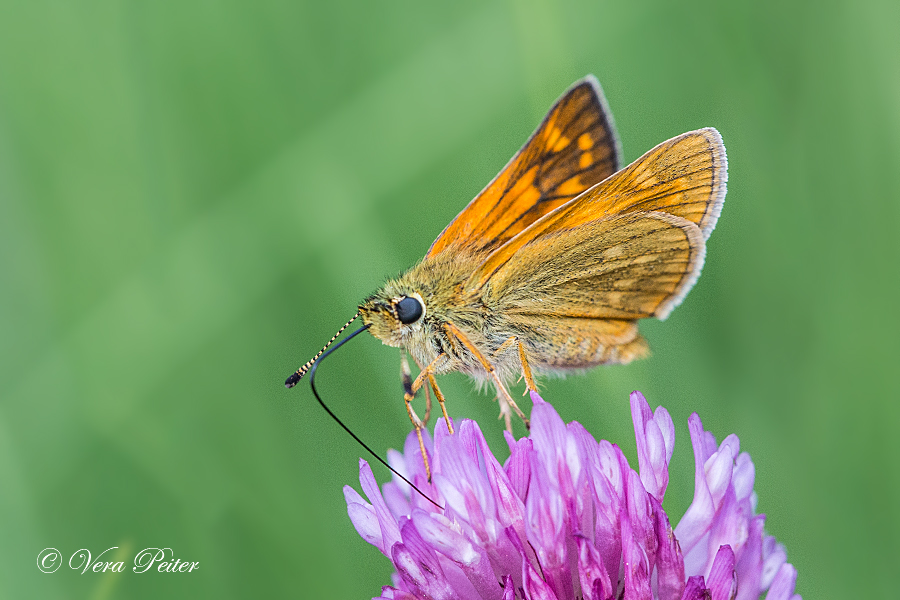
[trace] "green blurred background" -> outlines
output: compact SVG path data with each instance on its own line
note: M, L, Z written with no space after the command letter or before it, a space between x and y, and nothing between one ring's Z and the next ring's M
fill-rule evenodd
M551 5L538 2L358 3L95 1L3 1L0 6L0 592L2 598L370 598L389 582L389 562L358 537L347 517L341 487L357 483L358 448L317 406L306 384L287 392L282 380L323 344L382 280L415 263L446 224L513 155L563 89L588 72L599 76L615 117L627 162L669 137L704 126L717 126L729 152L729 191L700 282L668 320L641 325L656 354L646 362L544 383L543 393L567 420L579 420L635 457L627 393L635 388L669 409L678 427L667 510L676 522L693 496L693 462L685 420L696 410L719 439L735 431L756 462L759 508L799 571L797 590L808 598L896 597L900 531L900 452L897 448L900 267L900 3L886 2L600 2ZM409 426L399 392L397 353L365 335L333 357L319 375L320 390L354 430L378 450L401 446ZM118 546L126 564L142 548L166 546L202 567L193 574L38 572L34 558L48 545L69 554ZM442 378L452 416L478 418L498 453L506 456L495 404L459 374Z

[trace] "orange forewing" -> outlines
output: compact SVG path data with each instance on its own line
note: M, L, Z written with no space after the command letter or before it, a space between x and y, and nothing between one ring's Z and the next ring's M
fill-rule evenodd
M598 82L590 75L574 85L558 100L529 140L498 175L445 229L435 241L425 257L433 256L453 247L476 251L497 248L540 218L615 172L619 168L620 154L616 134Z
M538 237L576 228L580 225L606 217L623 213L656 211L678 216L698 225L705 240L714 227L724 200L727 175L725 152L721 137L714 128L705 128L678 136L660 144L630 165L606 179L567 204L546 215L493 252L468 280L467 289L478 289L521 248Z

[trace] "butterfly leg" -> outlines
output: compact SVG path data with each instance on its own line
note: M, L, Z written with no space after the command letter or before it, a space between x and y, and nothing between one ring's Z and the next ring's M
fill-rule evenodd
M427 456L421 431L425 428L423 423L419 418L412 407L411 403L414 398L417 391L429 377L433 377L433 373L438 363L445 358L445 355L441 354L420 372L416 379L411 381L411 376L405 354L401 356L401 372L404 390L404 399L409 417L414 427L420 448L427 476L429 483L431 479L430 465Z
M496 358L500 356L511 348L518 340L518 336L512 336L502 343L493 354L491 358Z
M423 422L427 425L430 415L432 406L431 399L429 392L430 387L438 401L442 411L448 431L452 435L454 432L453 427L446 410L445 403L445 398L438 386L433 373L429 373L428 378L430 386L424 388L426 397L426 410ZM424 370L421 364L414 358L420 370L420 372Z
M530 391L537 393L537 387L528 361L525 352L525 348L521 341L517 339L519 355L524 377L526 382L526 394Z
M508 431L512 431L509 411L511 407L522 420L526 427L530 429L530 423L528 419L515 402L503 384L496 372L495 368L485 356L465 335L461 330L448 321L444 326L445 333L452 339L456 339L470 352L478 359L489 376L493 380L498 391L498 397L501 408L501 416L505 421L506 427Z
M531 391L537 392L537 388L533 376L531 369L526 356L524 346L517 336L512 336L497 348L492 356L497 357L510 349L513 345L517 345L521 365L526 384L526 390L524 395Z
M429 374L428 379L431 387L440 405L449 433L452 435L454 432L451 421L447 413L445 405L445 399L437 384L436 380L433 374Z
M427 426L428 422L429 422L432 408L432 403L431 396L429 392L429 387L423 387L425 393L426 407L424 416L422 420L423 424ZM401 353L402 361L406 362L406 350L402 348ZM422 366L414 356L414 359L420 372L424 369ZM408 364L407 364L405 377L404 381L406 381L410 376L408 372ZM406 385L404 382L404 390L406 390Z

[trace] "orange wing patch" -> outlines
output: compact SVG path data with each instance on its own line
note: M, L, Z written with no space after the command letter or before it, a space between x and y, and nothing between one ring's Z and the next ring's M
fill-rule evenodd
M725 150L718 132L710 127L680 135L659 145L630 165L595 186L571 202L546 215L490 254L483 264L474 272L466 284L469 289L481 288L519 249L537 238L572 229L589 222L631 212L662 212L686 219L698 226L705 241L714 227L724 201L727 172Z
M435 241L425 257L431 257L449 248L460 247L473 251L485 250L498 247L542 217L618 170L620 158L617 137L599 85L595 78L589 76L573 86L559 99L529 140L498 175L447 227Z
M653 316L664 318L679 303L698 277L703 264L705 245L701 232L695 224L683 218L660 212L632 212L580 224L562 232L536 237L518 250L515 261L508 261L495 272L486 291L491 305L508 318L515 320L520 315L629 320Z
M636 211L661 211L685 218L698 225L707 240L715 225L724 201L727 178L727 159L720 134L712 127L680 135L661 144L593 190L580 202L583 208L592 211L600 209L606 214L617 214Z

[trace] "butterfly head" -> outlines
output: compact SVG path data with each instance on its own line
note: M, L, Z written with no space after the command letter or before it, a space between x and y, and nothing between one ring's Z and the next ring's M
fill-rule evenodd
M364 323L369 326L370 332L384 343L391 346L398 347L406 345L406 340L418 330L422 328L426 312L426 307L421 295L416 292L405 292L389 289L391 285L386 287L368 298L359 306L359 311Z

